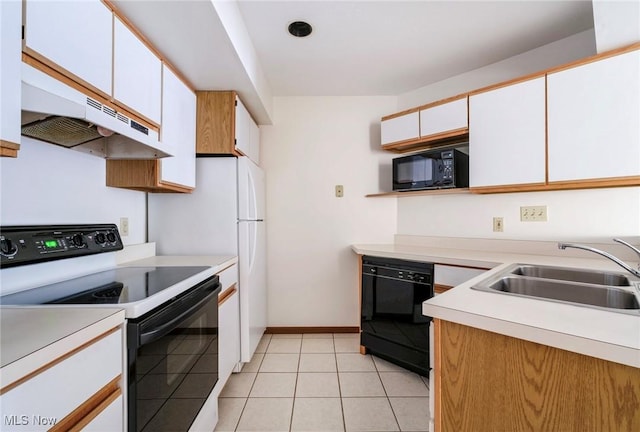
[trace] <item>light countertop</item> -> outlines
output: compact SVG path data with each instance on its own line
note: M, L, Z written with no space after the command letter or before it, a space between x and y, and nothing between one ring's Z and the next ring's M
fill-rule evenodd
M0 388L18 380L50 362L119 325L124 322L124 312L117 308L75 308L35 306L33 307L1 307L0 312L0 357L1 377Z
M238 262L237 256L151 256L149 257L120 263L120 266L138 266L142 267L147 266L208 266L213 268L213 275Z
M580 258L567 256L514 253L507 253L491 250L475 250L396 244L384 244L376 245L358 244L351 247L358 254L423 261L449 265L486 268L491 270L423 303L423 314L437 318L562 349L640 368L640 313L636 316L541 300L474 290L470 286L499 272L510 264L517 263L605 270L625 273L623 269L603 258Z

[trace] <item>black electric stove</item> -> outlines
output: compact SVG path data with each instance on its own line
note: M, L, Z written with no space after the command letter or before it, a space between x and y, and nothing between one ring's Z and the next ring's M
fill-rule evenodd
M121 305L139 302L158 294L208 269L208 267L195 267L121 267L100 272L0 297L0 304L5 305L69 304L100 305L98 304Z

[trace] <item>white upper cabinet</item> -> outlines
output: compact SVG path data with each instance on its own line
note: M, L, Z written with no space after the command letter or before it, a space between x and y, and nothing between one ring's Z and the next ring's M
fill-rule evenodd
M381 145L383 145L420 138L420 127L419 112L417 111L384 120L381 123Z
M2 65L2 71L0 75L0 140L3 145L17 145L21 142L20 131L21 89L21 16L22 3L15 1L0 1L0 61ZM11 149L11 153L17 149Z
M544 183L546 174L545 131L545 77L534 79L469 96L469 119L470 187L476 187Z
M420 136L423 137L466 129L468 125L467 97L466 97L421 110L420 113Z
M250 144L249 157L256 165L260 165L260 131L258 125L252 120L250 124Z
M640 176L640 51L633 51L548 75L548 128L549 182L633 176Z
M235 122L235 149L251 159L256 165L259 165L260 145L260 133L257 125L252 118L250 114L240 99L236 95Z
M94 88L108 95L112 94L112 30L113 14L100 0L66 1L27 0L25 4L25 51L52 66L64 69Z
M235 148L243 154L248 156L250 152L251 142L251 126L252 120L248 111L240 100L236 95L235 118Z
M160 124L161 118L162 63L158 57L128 28L115 16L114 21L114 53L113 76L114 85L113 92L113 98L155 123Z
M195 146L196 124L196 96L167 66L163 64L162 107L162 115L161 138L162 143L170 146L173 157L160 159L160 181L177 184L188 187L195 187Z

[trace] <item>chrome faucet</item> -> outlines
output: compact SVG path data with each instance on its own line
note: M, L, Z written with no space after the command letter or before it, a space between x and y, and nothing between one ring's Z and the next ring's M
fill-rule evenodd
M638 265L638 270L634 269L618 258L613 255L598 249L583 245L579 244L563 243L558 243L558 248L563 250L567 248L575 248L584 250L592 252L598 254L607 258L614 262L636 277L640 278L640 262ZM613 241L617 242L626 246L630 248L640 257L640 250L634 246L618 238L614 238Z

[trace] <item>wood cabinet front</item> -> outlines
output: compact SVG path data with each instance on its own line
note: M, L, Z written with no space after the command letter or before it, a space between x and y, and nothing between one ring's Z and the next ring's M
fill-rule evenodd
M640 430L640 369L558 349L438 319L435 322L435 428L437 432L552 431L572 432L599 431L631 432Z
M197 91L196 151L198 154L213 155L221 155L248 156L254 163L259 164L260 145L259 140L259 129L235 91Z

